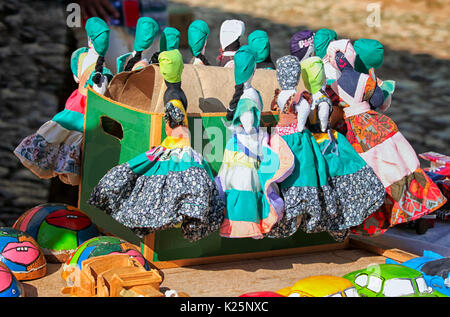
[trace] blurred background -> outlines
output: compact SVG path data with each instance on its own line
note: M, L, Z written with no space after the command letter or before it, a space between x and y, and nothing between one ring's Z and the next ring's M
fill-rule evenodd
M376 74L381 78L395 80L397 84L392 103L387 113L397 124L400 130L410 142L418 154L429 151L450 155L450 59L449 31L450 27L450 0L384 0L380 1L356 0L324 0L316 1L282 0L273 1L259 0L180 0L174 1L154 0L154 12L160 19L160 23L176 27L181 31L181 50L186 62L192 58L187 47L187 29L190 22L196 19L202 19L208 23L211 31L205 55L214 66L219 50L219 28L224 19L240 19L246 23L246 32L240 43L247 44L247 35L259 28L270 34L272 61L289 53L289 40L295 32L305 29L331 28L337 32L339 38L373 38L382 42L385 49L385 61ZM12 152L23 138L33 133L64 106L65 101L76 87L70 71L69 61L72 51L79 47L88 45L83 38L84 27L68 27L67 22L67 6L70 1L32 0L0 0L0 226L9 226L27 209L48 201L76 204L78 188L64 185L56 180L41 180L22 166ZM90 0L79 3L93 3L99 0ZM110 50L108 54L116 54Z

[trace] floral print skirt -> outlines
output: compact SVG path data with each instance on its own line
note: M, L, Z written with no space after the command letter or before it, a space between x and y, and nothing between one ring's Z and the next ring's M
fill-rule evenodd
M92 205L103 210L120 223L129 228L141 237L152 232L180 226L184 237L191 241L196 241L219 229L223 219L224 211L224 203L220 197L209 167L200 155L191 148L186 146L182 148L170 149L159 146L142 154L127 162L112 168L99 182L94 189L88 202Z
M81 147L83 137L83 133L78 131L66 129L55 121L51 120L43 124L37 132L23 139L14 151L14 153L24 165L40 178L51 178L57 176L66 184L77 185L80 183Z

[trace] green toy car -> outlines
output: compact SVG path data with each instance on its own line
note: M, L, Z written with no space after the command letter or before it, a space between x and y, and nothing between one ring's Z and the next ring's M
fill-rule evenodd
M351 281L354 285L361 297L448 297L427 286L423 275L417 270L403 266L394 264L379 264L369 266L365 269L358 270L342 276Z

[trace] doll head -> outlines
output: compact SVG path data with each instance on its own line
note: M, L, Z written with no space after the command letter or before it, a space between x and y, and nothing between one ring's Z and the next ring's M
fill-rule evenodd
M337 40L337 33L333 30L324 28L319 30L315 33L313 42L316 56L323 58L327 53L327 49L329 45L332 41Z
M92 17L87 20L85 27L86 32L89 40L95 50L99 56L95 68L95 74L92 81L96 84L100 84L101 78L103 71L104 58L107 51L109 47L109 42L110 30L106 22L101 19L97 17Z
M135 38L133 50L134 50L134 55L128 62L124 70L128 71L132 70L134 65L142 59L142 52L150 47L153 43L155 37L159 30L159 26L157 22L153 19L149 17L142 17L138 19L136 27Z
M299 82L301 71L301 66L299 60L296 56L291 55L287 55L280 58L276 61L276 73L277 79L281 89L277 97L277 104L282 112L286 104L289 99L296 91Z
M312 94L314 94L321 90L325 83L325 77L324 66L323 62L319 56L314 56L301 61L301 68L302 78L306 89Z
M290 51L291 55L295 56L301 61L309 57L313 56L315 52L314 47L314 32L310 30L305 30L297 32L293 35L290 41Z
M174 50L179 48L180 34L180 33L176 28L170 27L165 27L163 31L162 32L160 40L160 51L162 52L167 51Z
M327 50L327 55L329 56L330 64L336 69L342 71L344 68L349 66L354 67L355 63L356 54L352 44L351 44L350 40L346 39L341 40L333 41L329 46ZM342 53L345 59L336 56L338 52Z
M210 34L210 30L208 24L202 20L196 20L191 23L188 29L188 42L190 50L193 56L197 57L202 60L204 65L209 65L209 63L204 56L204 52L209 34Z
M355 70L361 73L369 74L369 70L372 68L377 69L383 64L384 60L384 50L383 46L379 41L372 39L358 39L353 45L356 56L354 64Z
M261 30L256 30L248 36L248 44L251 48L256 54L256 59L257 67L262 64L262 68L267 67L273 68L273 64L271 63L270 52L270 44L268 35L265 31ZM264 64L272 64L271 67Z
M239 47L239 38L244 35L245 31L245 25L243 21L233 19L231 20L225 20L222 24L220 30L220 42L222 50L227 49L232 44L236 44L235 47L237 50Z
M181 87L181 77L184 66L181 54L177 48L176 50L165 51L159 54L158 58L161 75L162 75L165 81L167 88L164 94L165 112L165 119L171 128L174 128L181 125L187 126L187 117L186 113L187 105L187 99Z

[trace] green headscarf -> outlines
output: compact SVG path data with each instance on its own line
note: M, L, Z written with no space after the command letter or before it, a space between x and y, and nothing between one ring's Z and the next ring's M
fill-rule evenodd
M101 56L105 56L106 53L109 47L109 39L110 29L105 21L97 17L92 17L87 20L85 27L86 32L92 43L96 52Z
M166 51L159 53L158 60L161 74L166 81L170 83L176 83L181 82L181 77L184 66L182 56L178 49Z
M234 69L235 85L239 85L245 82L250 79L254 72L256 64L256 53L251 49L249 45L241 46L234 56Z
M206 41L210 33L210 30L208 24L202 20L196 20L191 23L188 29L188 41L189 47L193 56L198 56L204 48Z
M326 55L328 46L331 41L336 40L337 40L337 33L333 30L324 28L319 30L315 33L314 38L315 55L320 57L321 58L322 58Z
M251 33L248 37L248 44L251 48L256 54L256 63L264 62L269 55L270 53L270 44L268 35L265 31L261 30L255 30L255 31Z
M353 46L356 53L356 57L354 66L355 70L359 72L368 74L370 68L376 69L382 65L384 61L384 49L382 44L378 40L370 39L360 39L355 41Z
M78 66L80 55L87 52L89 48L83 47L74 51L71 55L71 60L70 64L72 73L77 77L79 77L78 70Z
M323 86L325 82L325 75L323 62L320 57L314 56L304 60L300 63L301 67L302 78L306 89L313 94L319 91Z
M160 41L160 52L173 50L179 48L180 33L176 28L170 27L166 27L162 32L161 38Z
M151 46L153 42L155 37L159 30L159 26L157 22L153 18L147 17L142 17L137 21L134 45L133 51L143 51Z

